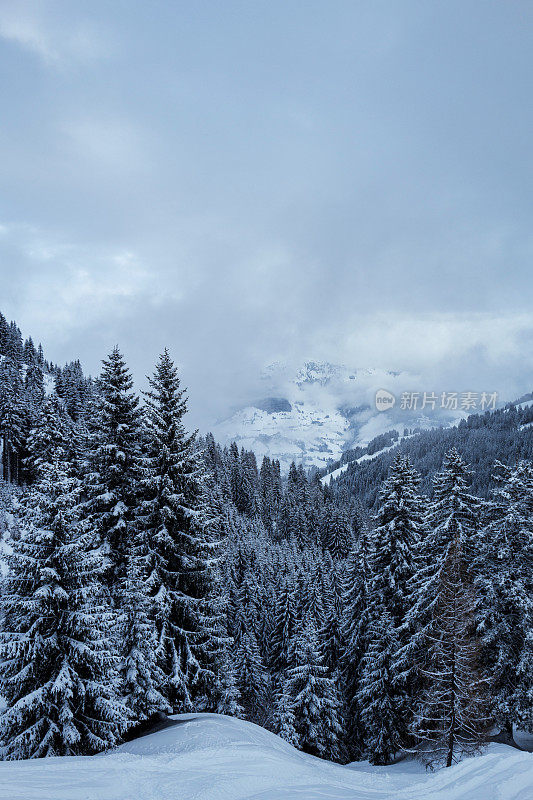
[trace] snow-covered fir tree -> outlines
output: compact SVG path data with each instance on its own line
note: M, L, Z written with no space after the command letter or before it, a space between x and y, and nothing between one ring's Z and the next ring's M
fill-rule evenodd
M157 643L156 632L151 613L152 604L146 590L146 560L147 554L143 539L137 535L130 544L127 557L126 571L117 588L118 605L120 610L114 627L119 651L118 671L119 675L119 692L136 721L142 721L161 713L172 713L172 708L159 688L164 686L165 676L157 661L156 650Z
M226 648L220 663L220 673L217 703L214 709L216 713L232 716L240 716L245 712L241 704L235 664L235 656Z
M328 674L327 667L323 664L319 651L316 629L309 623L300 634L295 637L290 660L291 666L287 669L286 676L285 690L290 698L295 721L295 728L301 748L307 752L320 757L338 761L341 756L341 738L342 730L339 717L340 701L336 684Z
M292 581L292 576L290 573L282 578L277 590L275 613L270 648L272 663L274 670L281 673L286 669L289 662L289 658L291 642L295 633L298 619L295 587Z
M363 709L360 697L360 688L363 658L368 644L368 630L370 619L370 562L371 552L368 531L363 527L356 543L351 550L345 566L342 598L343 604L342 624L343 650L341 658L341 666L347 711L346 732L345 738L349 754L354 758L362 758L365 751L365 737L361 714Z
M438 593L432 608L432 617L423 632L422 638L426 651L420 666L423 688L415 703L411 729L415 737L417 753L430 766L443 765L450 767L463 755L479 748L486 739L490 721L488 710L488 686L479 673L479 645L473 633L475 614L475 596L467 576L460 543L455 539L448 548L445 560L438 574Z
M75 435L71 421L65 412L58 397L54 394L41 406L27 438L25 448L24 473L29 483L33 482L40 474L42 467L53 462L58 448L61 447L64 460L68 460L72 463L75 459Z
M498 463L497 475L500 486L496 491L494 501L487 511L488 522L478 535L479 549L473 564L476 586L478 591L476 621L480 640L483 669L490 682L491 707L496 724L505 732L507 741L513 742L513 725L533 733L533 642L531 634L533 622L533 467L529 462L521 462L513 469Z
M351 548L353 540L353 531L348 509L328 503L324 508L321 516L320 525L320 537L323 548L328 551L335 560L346 558Z
M479 679L478 668L479 646L474 633L476 600L471 574L471 559L475 549L475 535L479 520L480 501L468 492L467 484L471 471L453 448L445 457L442 470L434 479L434 497L428 514L428 530L421 547L421 568L414 580L413 606L406 616L403 632L409 632L409 641L402 649L397 660L397 669L408 669L413 662L421 679L417 697L412 705L414 718L410 728L418 743L417 751L429 764L442 762L450 766L461 752L478 747L484 735L487 723L486 702L486 685Z
M300 739L296 731L296 719L293 708L293 703L288 686L285 681L282 687L278 694L272 719L272 730L290 744L297 748L300 748Z
M256 638L253 632L249 631L244 633L237 643L235 657L237 683L240 694L240 701L248 718L256 720L265 720L266 703L270 686L269 678L263 663Z
M42 368L38 363L30 363L27 367L24 379L24 391L27 402L33 412L34 417L44 401L45 397L44 380L44 376Z
M116 744L129 721L128 711L114 695L116 663L110 638L110 610L101 589L101 579L106 567L105 558L95 547L91 535L80 531L76 516L81 485L67 461L60 415L55 418L47 409L45 418L49 434L41 437L48 442L48 455L38 463L36 482L21 497L21 535L12 542L13 553L8 556L9 573L4 581L1 602L4 623L0 641L0 656L3 662L0 678L0 691L7 700L7 709L0 718L0 737L6 758L34 758L53 755L88 754L98 752Z
M459 547L466 571L470 569L476 550L476 532L480 525L482 504L480 500L468 492L468 482L473 474L454 447L445 455L441 471L433 477L434 494L426 515L426 529L418 547L417 561L418 569L409 582L409 608L399 629L401 647L396 660L396 672L412 684L413 677L418 671L418 666L426 648L425 633L430 624L441 589L440 577L451 547ZM421 688L416 685L415 692Z
M342 624L343 612L343 599L342 595L343 589L343 572L340 567L334 564L329 553L325 555L324 567L325 573L324 577L323 592L324 617L322 626L319 632L321 651L326 666L333 671L340 668L345 646Z
M182 419L186 411L186 399L169 352L165 350L160 358L146 394L147 441L148 453L142 486L143 500L142 511L138 521L142 528L147 550L147 590L151 599L153 620L156 628L158 662L165 676L164 694L176 711L185 711L207 703L209 695L214 699L218 689L218 675L223 657L219 624L219 610L212 590L218 565L220 544L216 535L218 527L206 489L203 461L195 442L195 434L190 435L185 432Z
M379 507L374 519L372 535L373 544L371 562L371 602L380 606L391 616L394 626L398 627L403 624L408 607L408 587L418 568L417 556L424 531L424 510L422 501L417 492L419 477L407 458L400 454L396 458L390 470L389 476L382 486L379 496Z
M369 736L370 715L374 714L374 725L381 726L380 733L374 732L367 744L371 760L382 764L393 755L401 743L408 744L406 695L414 695L417 691L414 663L407 665L397 661L396 657L401 645L407 643L409 636L404 624L409 607L409 589L419 566L419 551L424 539L425 527L423 504L417 492L419 477L407 458L398 454L379 493L379 507L375 516L369 565L368 605L367 614L372 621L374 642L369 637L368 646L375 657L381 646L384 653L379 668L386 671L387 675L382 681L377 675L368 678L368 658L365 657L366 683L372 684L372 710L368 709L368 695L362 695L358 701L368 722L362 722L366 728L365 736ZM386 708L391 719L387 727L378 721L375 712L381 706ZM384 693L381 699L377 696L380 686ZM396 644L394 652L389 648ZM390 631L391 626L399 632Z
M358 694L361 721L364 732L365 750L371 763L381 765L390 763L401 748L404 741L408 706L406 691L394 672L394 660L399 647L399 639L391 614L384 608L374 607L367 633L367 647L362 660Z
M20 455L25 436L27 417L27 411L24 400L23 383L20 364L13 357L6 355L0 363L0 432L2 451L3 478L8 482L17 481L20 464Z
M142 433L139 400L133 391L133 381L119 349L115 347L107 359L103 361L103 368L99 381L99 394L96 405L96 418L93 422L89 453L84 482L84 501L81 511L86 528L97 533L109 565L106 576L106 583L116 605L119 600L119 585L125 576L130 543L135 535L137 514L139 505L139 482L141 475L141 453Z

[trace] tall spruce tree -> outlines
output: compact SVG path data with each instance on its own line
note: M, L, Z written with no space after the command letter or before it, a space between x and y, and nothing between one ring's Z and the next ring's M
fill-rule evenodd
M424 511L421 498L417 493L419 475L412 467L408 459L401 454L396 457L389 474L380 491L378 511L374 518L374 527L372 533L371 584L370 589L373 601L390 614L394 624L397 628L403 624L408 607L408 587L417 570L417 556L424 531Z
M319 633L321 652L326 666L332 671L340 668L345 645L342 627L343 608L341 571L338 566L334 565L330 555L326 554L325 562L324 603L324 622Z
M388 726L382 725L379 734L374 730L371 757L377 763L382 763L391 757L401 742L406 745L409 741L406 699L406 695L415 695L417 688L415 664L407 665L399 663L396 657L401 645L407 643L409 636L404 626L409 608L409 592L412 581L417 572L419 551L425 532L425 524L422 501L417 492L419 477L407 458L398 454L380 491L378 511L374 518L375 526L372 532L368 611L369 618L373 621L373 636L376 641L368 640L374 657L381 646L383 653L379 669L386 671L387 677L381 681L375 674L368 679L368 657L365 661L367 691L373 691L372 709L387 708L390 718ZM363 696L358 700L365 719L364 726L368 730L373 712L367 708L369 700ZM381 699L377 696L380 686L385 694ZM376 716L373 726L381 724ZM397 647L393 653L390 649L394 643ZM387 630L392 625L398 632Z
M278 693L272 718L272 730L283 739L296 748L300 748L300 739L296 731L296 719L293 708L293 704L286 681Z
M98 383L99 395L96 404L96 417L91 427L92 436L84 485L85 500L82 511L85 526L97 533L109 564L105 579L114 602L118 604L120 597L120 583L125 577L130 545L135 536L139 499L139 483L141 475L141 451L142 433L139 400L133 391L133 381L119 349L115 347L107 359L103 361L103 369Z
M426 532L419 544L417 559L418 571L409 582L409 609L399 630L401 645L397 660L397 671L410 679L425 650L424 632L431 619L441 589L439 579L450 547L460 546L466 569L471 567L476 551L476 532L481 522L482 502L468 492L468 483L472 473L454 447L445 455L441 471L433 477L434 494L426 515Z
M248 718L258 720L265 721L265 711L269 688L269 679L263 663L256 638L253 632L245 632L238 642L235 657L237 683L239 688L241 702Z
M456 450L452 449L445 456L442 470L434 477L434 496L428 514L428 532L421 546L420 571L413 581L413 602L401 632L410 637L398 654L397 670L409 670L415 664L421 684L418 688L418 698L412 706L414 714L411 730L418 743L417 749L421 757L430 763L438 763L440 759L450 766L457 757L458 752L478 747L486 725L486 686L478 677L478 643L474 634L476 600L471 574L472 557L476 550L476 529L479 523L480 501L469 493L467 486L471 473Z
M146 571L145 562L147 554L143 539L138 535L130 545L127 560L126 572L119 584L117 593L120 610L118 619L114 626L119 650L119 663L118 667L120 693L136 722L142 721L160 713L171 713L172 709L160 690L164 683L165 677L157 661L156 650L156 633L151 614L151 603L145 588Z
M319 651L316 631L311 622L295 639L292 647L291 664L286 673L285 691L290 698L295 721L295 727L300 746L304 751L323 758L339 760L341 754L340 739L342 730L339 718L340 702L335 682L328 674L327 667L323 664Z
M350 517L347 509L328 502L324 507L322 511L320 523L320 537L323 548L328 551L335 560L346 558L351 548L353 541L353 532Z
M354 758L363 758L365 751L365 739L364 728L361 716L363 710L360 695L360 686L363 666L362 662L368 643L370 616L370 570L371 548L368 531L363 526L358 540L353 547L347 560L344 574L342 599L343 603L342 632L344 646L341 658L341 668L347 708L347 719L346 742L349 755Z
M460 542L455 538L450 544L437 577L438 592L432 608L432 618L423 631L423 642L426 650L420 666L423 688L416 701L411 729L416 741L416 749L419 756L429 766L444 765L449 767L464 755L479 749L485 741L489 727L488 702L488 685L479 675L479 645L472 632L475 618L475 596L467 576Z
M492 712L507 741L513 742L513 725L533 733L533 642L531 634L533 622L533 466L527 462L520 462L515 468L509 468L500 463L496 465L499 485L493 503L488 511L488 522L478 535L479 547L473 566L478 597L476 620L481 648L481 656L484 672L489 676Z
M152 615L156 629L158 662L165 676L164 695L175 710L182 711L204 706L220 689L219 673L223 659L219 622L219 613L213 593L220 547L217 535L218 526L207 493L202 455L195 444L195 434L190 435L185 432L182 420L187 408L185 394L169 354L166 349L160 358L146 396L148 454L143 489L142 525L147 551L148 575L146 585L152 604Z
M3 477L7 482L18 481L19 473L20 455L27 430L27 416L24 396L23 383L20 365L11 355L6 355L0 363L0 433L2 448Z
M106 565L101 553L96 550L90 533L81 533L76 518L81 483L72 472L66 451L61 418L46 409L47 436L40 430L48 448L36 465L36 482L21 497L21 535L12 541L13 553L8 556L9 572L4 581L1 603L4 619L4 630L0 637L0 656L4 664L0 676L0 691L7 699L7 708L0 719L0 735L5 757L11 759L96 753L116 744L128 720L127 710L114 695L116 664L109 637L110 611L101 590L101 579Z
M288 574L283 577L278 590L270 647L273 669L281 673L286 669L289 662L290 645L295 632L298 618L295 592L295 588L292 582L292 575Z
M390 763L401 748L405 738L407 710L407 696L405 690L398 681L394 673L394 661L399 645L398 635L391 614L383 608L376 608L368 627L366 652L362 659L360 683L358 690L358 698L361 722L364 730L365 749L370 762L377 765L384 765Z
M26 441L24 462L23 464L25 477L30 484L37 479L42 467L53 462L54 454L60 445L65 459L70 462L73 469L79 455L76 451L78 442L71 421L66 414L57 396L53 394L38 410L33 426L30 430Z

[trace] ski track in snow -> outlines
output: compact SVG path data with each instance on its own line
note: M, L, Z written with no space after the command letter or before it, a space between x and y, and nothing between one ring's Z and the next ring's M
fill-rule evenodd
M76 757L0 763L0 800L529 800L533 795L533 755L493 743L483 755L465 760L452 768L428 774L418 762L406 761L390 767L373 767L364 761L342 767L301 753L273 734L252 723L212 714L176 716L179 724L128 743L109 753L93 757Z

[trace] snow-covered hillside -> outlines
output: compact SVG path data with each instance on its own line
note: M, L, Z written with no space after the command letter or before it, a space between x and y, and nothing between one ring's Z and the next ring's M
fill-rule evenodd
M406 761L391 767L372 767L365 762L342 766L325 762L297 751L278 737L251 723L208 714L176 716L177 725L133 741L108 754L92 757L54 758L30 761L0 762L0 800L529 800L533 793L533 755L502 745L491 745L485 754L435 773L428 773L416 762Z
M213 430L216 439L224 443L235 441L246 449L254 451L260 459L265 455L278 459L285 471L293 460L306 466L324 467L333 460L337 460L348 447L364 446L377 436L394 428L402 435L405 427L425 429L456 421L466 416L465 412L436 409L428 411L401 409L400 404L401 393L419 388L420 378L407 374L374 369L357 370L325 362L309 361L295 371L280 363L273 364L264 371L261 381L261 398L237 410L229 417L216 425ZM376 410L375 395L378 389L385 389L395 394L398 400L394 407L384 412Z

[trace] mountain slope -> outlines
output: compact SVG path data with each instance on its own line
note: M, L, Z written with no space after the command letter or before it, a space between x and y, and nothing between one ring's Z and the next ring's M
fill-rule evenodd
M372 767L366 762L343 766L329 763L297 751L278 737L249 722L208 714L176 716L177 725L130 742L107 754L93 757L67 757L0 763L0 800L173 800L338 800L469 800L528 800L533 789L533 755L502 745L491 745L485 754L436 773L427 773L417 762L405 761L391 767Z
M488 498L493 482L494 463L498 460L508 464L514 464L520 460L533 460L533 393L504 408L482 414L472 414L454 426L426 431L400 438L395 443L388 437L380 437L363 450L359 449L345 452L340 463L333 464L323 477L323 483L328 483L333 491L347 491L369 508L374 507L381 484L386 477L391 464L398 452L405 453L422 476L421 491L430 495L432 487L431 477L440 469L444 453L452 447L456 447L473 470L472 491L479 496Z
M261 397L236 410L213 428L214 437L223 444L235 441L247 450L253 450L260 459L265 455L279 459L283 470L287 470L292 460L307 467L325 468L331 461L338 460L347 448L366 445L377 436L393 429L402 435L405 428L427 429L456 422L469 414L465 411L438 408L422 410L418 407L411 410L401 407L400 398L403 392L415 389L419 381L417 377L404 372L398 373L374 369L356 370L327 362L307 361L299 368L293 371L281 363L273 364L264 371L261 378ZM399 399L394 406L384 411L377 410L375 402L376 393L380 388L393 393Z

